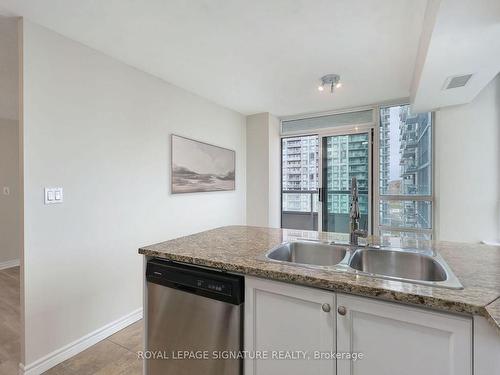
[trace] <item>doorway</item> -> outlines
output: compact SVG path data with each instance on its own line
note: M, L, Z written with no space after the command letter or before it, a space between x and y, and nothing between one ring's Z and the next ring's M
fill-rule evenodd
M321 208L320 215L320 231L339 233L349 233L350 223L349 217L351 196L351 184L352 178L356 178L358 187L360 214L360 228L367 231L371 229L372 202L371 198L372 188L372 149L373 129L360 129L356 127L352 129L345 129L335 133L321 136L320 179L321 183L320 192L320 204Z
M334 232L348 238L349 228L350 190L352 177L356 177L358 183L360 210L360 228L371 232L373 215L372 199L374 170L373 163L375 128L373 124L343 127L315 134L300 135L281 138L282 185L281 196L282 207L281 216L282 228Z
M0 374L13 374L18 373L21 360L21 303L20 299L21 291L21 278L20 265L22 241L22 196L20 143L19 88L20 84L18 18L0 16L0 53L2 64L0 71L0 95L2 99L0 103Z

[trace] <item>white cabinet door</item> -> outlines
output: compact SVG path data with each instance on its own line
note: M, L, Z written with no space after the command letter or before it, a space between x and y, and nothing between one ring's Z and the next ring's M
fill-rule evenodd
M345 315L337 314L337 352L362 352L365 358L355 361L337 360L337 375L472 375L472 322L470 318L440 313L366 298L337 294L337 305L341 313L345 307Z
M488 375L500 373L500 336L495 327L483 317L475 315L473 319L474 325L474 375Z
M314 353L331 353L335 351L335 297L334 293L272 281L246 277L245 325L245 350L252 354L267 353L270 359L245 359L245 375L334 375L336 370L335 360L324 359L319 361L314 359ZM273 359L273 355L284 353L295 354L299 359ZM305 358L300 357L305 354Z

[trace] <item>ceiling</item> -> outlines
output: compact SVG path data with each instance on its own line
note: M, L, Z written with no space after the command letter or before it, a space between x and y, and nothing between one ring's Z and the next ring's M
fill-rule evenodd
M428 111L452 105L464 104L472 101L483 88L500 72L500 0L429 0L429 6L426 11L424 19L424 30L418 55L414 80L411 89L411 99L413 111L418 112ZM449 77L457 76L472 74L471 80L463 87L444 90L445 83Z
M409 97L411 84L427 0L234 0L230 1L218 0L96 0L92 1L70 0L0 0L0 7L12 14L19 15L180 87L244 114L267 112L280 116L345 108L401 98ZM318 78L327 73L339 73L344 86L333 95L317 90Z

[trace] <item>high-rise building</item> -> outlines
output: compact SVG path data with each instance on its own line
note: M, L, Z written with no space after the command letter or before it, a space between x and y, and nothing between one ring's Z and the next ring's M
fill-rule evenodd
M328 213L335 214L348 214L350 207L350 187L352 177L356 177L358 183L360 212L363 216L368 214L368 134L360 134L326 137L326 151L327 155L326 171L328 194L327 204L328 206Z
M390 107L380 108L380 129L379 152L380 156L379 179L379 188L381 193L383 194L389 191L390 173L390 158L391 154L390 143ZM388 217L389 207L389 203L386 201L381 201L379 207L382 218Z
M282 139L282 191L303 191L306 193L287 193L283 194L283 211L290 211L311 212L311 208L316 211L317 197L313 202L312 194L306 192L315 191L319 188L318 177L319 160L318 156L319 148L317 135L306 136L287 138Z
M380 190L386 192L389 186L390 152L390 107L380 108L380 140L379 144L380 152L380 163L379 182Z
M431 117L431 113L423 113L416 115L410 115L409 106L400 106L400 161L402 182L401 187L401 194L408 195L431 195L430 184L431 174L432 172L430 155L431 145L430 131ZM429 203L420 201L404 201L403 208L403 226L417 228L427 228L431 226L431 212Z
M431 196L431 175L432 171L431 158L431 113L411 114L408 104L394 107L380 108L380 162L379 166L380 182L380 195L409 196L407 200L393 201L380 201L380 224L385 226L416 229L423 228L431 228L431 204L427 201L412 200L412 196ZM391 144L397 147L391 148Z

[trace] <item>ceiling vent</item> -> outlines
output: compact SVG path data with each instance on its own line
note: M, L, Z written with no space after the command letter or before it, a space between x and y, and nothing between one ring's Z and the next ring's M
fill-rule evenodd
M464 87L469 81L472 76L472 74L465 74L467 75L454 76L447 78L445 82L444 89L451 89L455 88Z

